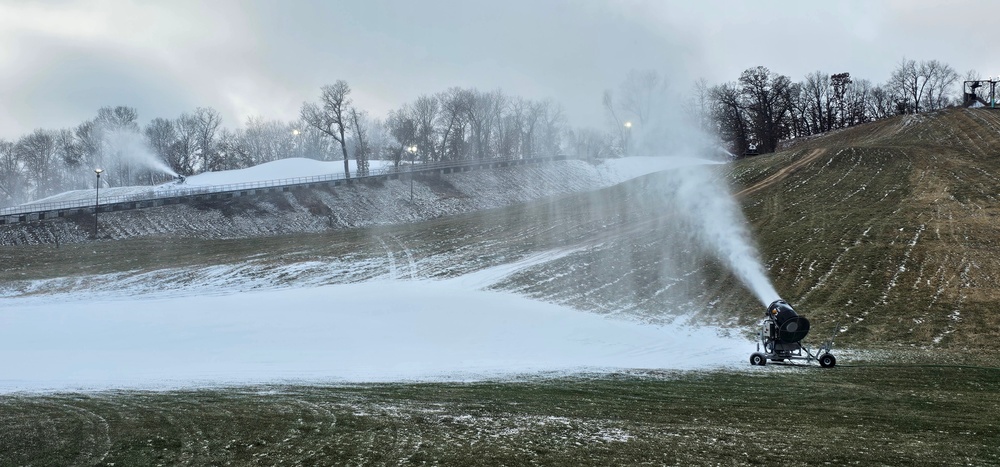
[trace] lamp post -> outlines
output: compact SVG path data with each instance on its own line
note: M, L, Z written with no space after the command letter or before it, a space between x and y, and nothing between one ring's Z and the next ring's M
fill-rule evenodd
M95 215L94 238L96 239L98 235L98 223L99 201L100 175L103 171L101 168L97 168L94 170L97 178L96 188L95 205Z
M411 204L413 201L413 174L415 154L417 151L417 146L411 144L407 149L411 156L411 163L409 168L410 176L410 198Z
M630 140L630 133L632 125L632 121L627 121L624 123L625 131L625 139L624 150L626 156L629 152Z

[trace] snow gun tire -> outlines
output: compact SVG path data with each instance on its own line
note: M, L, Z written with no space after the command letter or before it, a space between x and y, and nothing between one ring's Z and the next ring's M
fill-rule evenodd
M821 367L826 368L833 368L836 364L836 358L831 354L827 353L819 357L819 363Z
M762 354L758 353L755 353L750 356L750 364L755 365L764 366L767 362L767 358Z

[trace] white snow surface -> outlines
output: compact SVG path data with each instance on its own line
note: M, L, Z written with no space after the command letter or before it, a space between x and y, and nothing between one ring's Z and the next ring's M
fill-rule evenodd
M749 344L741 338L721 337L717 329L676 326L654 326L612 319L528 299L509 293L471 290L455 281L381 281L310 288L258 291L236 294L160 297L138 300L124 296L94 300L55 300L21 299L5 304L0 323L0 350L4 363L0 378L0 392L129 388L152 389L231 384L470 380L514 376L540 372L607 371L617 369L705 369L742 362Z
M120 196L169 196L170 191L192 188L205 188L217 186L293 179L343 173L343 161L321 161L305 158L289 158L270 162L249 168L203 173L187 177L183 183L171 182L154 186L102 187L99 194L102 199ZM605 160L597 166L598 172L603 175L609 184L617 183L648 174L664 170L693 165L717 163L709 160L691 157L627 157L623 158ZM95 189L73 190L23 204L22 207L34 204L77 201L89 203L95 201ZM391 167L391 161L369 160L369 168L372 172ZM356 172L356 161L349 161L350 169L352 174Z
M300 178L327 175L336 175L343 174L344 168L344 161L322 161L305 158L288 158L261 164L250 168L203 173L187 177L181 187L195 187L212 186ZM378 171L392 166L391 161L371 160L369 164L369 171ZM355 174L357 170L357 164L355 160L349 160L349 166L351 174ZM167 184L158 186L158 189L169 189L174 184Z
M480 380L540 374L644 370L682 370L723 368L742 363L752 343L721 328L685 326L683 317L667 325L653 325L601 316L488 288L519 270L565 256L573 251L548 252L448 280L403 280L388 277L366 282L316 286L305 283L290 288L272 287L254 291L230 283L208 284L199 288L150 292L156 284L128 284L87 293L0 297L0 393L73 390L154 389L254 384ZM708 161L670 158L630 158L607 161L600 168L609 178L622 180L665 169ZM249 180L251 175L230 174L215 180L221 184ZM288 166L315 163L286 159Z
M675 324L653 325L605 317L486 288L513 273L572 252L545 252L520 261L445 280L377 280L359 283L235 292L228 286L156 293L137 293L130 289L94 294L64 294L0 299L0 393L73 390L154 389L256 384L482 380L539 374L649 370L685 370L730 367L742 361L751 343L720 328Z

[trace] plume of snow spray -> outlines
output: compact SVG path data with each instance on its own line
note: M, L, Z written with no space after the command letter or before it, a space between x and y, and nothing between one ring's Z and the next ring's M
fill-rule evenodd
M728 185L711 164L684 167L664 174L664 185L658 187L665 205L674 209L688 237L726 266L757 298L765 306L780 298L765 271L741 209L732 195ZM630 129L634 144L630 155L641 155L670 157L674 155L688 157L695 155L714 160L729 159L730 155L696 126L691 124L689 116L683 115L665 94L650 99L655 112L651 112L642 125L633 125Z
M141 135L137 133L119 129L107 131L104 142L107 146L107 152L113 160L108 162L118 162L131 164L177 177L177 173L155 155L148 147Z
M727 185L712 170L710 165L688 167L675 171L669 178L671 186L669 201L674 204L690 230L691 237L732 271L735 275L758 299L765 306L780 298L765 272L747 226L746 220L739 206L731 195Z

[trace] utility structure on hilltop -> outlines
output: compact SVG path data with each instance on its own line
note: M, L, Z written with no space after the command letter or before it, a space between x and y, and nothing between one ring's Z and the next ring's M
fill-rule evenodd
M984 80L974 80L964 81L963 86L963 107L970 107L978 103L985 107L997 109L996 89L999 82L1000 84L1000 77L995 78L991 78ZM989 88L988 100L979 94L978 89L988 84Z

